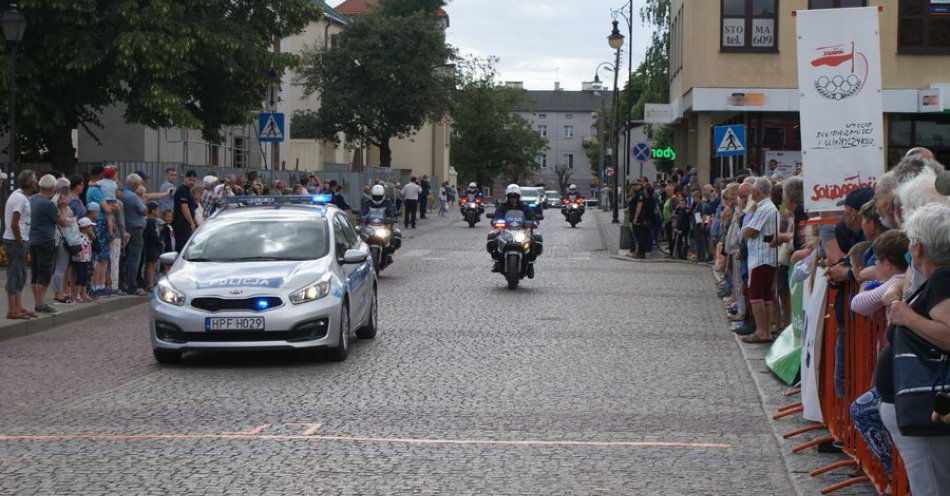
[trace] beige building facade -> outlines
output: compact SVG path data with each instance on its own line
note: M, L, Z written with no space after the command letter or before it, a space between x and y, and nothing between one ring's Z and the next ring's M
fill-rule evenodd
M713 126L739 123L747 127L747 155L736 160L735 167L763 171L767 151L800 151L795 11L813 8L879 7L887 163L892 166L910 147L925 146L934 150L942 162L950 164L950 15L940 15L930 9L937 4L923 0L672 0L670 39L670 103L652 122L673 124L678 168L697 167L702 181L728 174L727 163L713 156Z
M439 122L427 123L410 137L391 140L392 168L405 170L416 176L428 175L442 181L451 179L449 162L451 125L447 118ZM292 170L320 171L325 169L327 164L369 165L376 166L380 164L380 154L377 148L354 149L351 145L339 145L321 140L301 139L289 139L281 147L280 155L287 158L282 160L284 168ZM350 18L324 3L324 15L319 21L312 23L299 35L281 40L280 46L282 51L299 54L312 47L327 49L331 47L336 36L343 32ZM318 110L320 105L320 94L306 95L302 84L297 81L297 74L290 73L282 82L279 110L285 113L288 139L291 134L291 118L297 110ZM352 11L352 15L361 15L359 11Z

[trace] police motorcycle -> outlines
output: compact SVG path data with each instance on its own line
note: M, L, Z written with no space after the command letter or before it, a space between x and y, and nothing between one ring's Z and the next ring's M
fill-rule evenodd
M584 203L583 199L577 191L576 185L571 184L567 193L562 201L562 212L566 221L570 224L572 228L576 228L576 225L581 222L585 209Z
M464 220L468 223L471 229L479 222L484 211L483 199L481 193L477 191L477 184L473 182L469 184L467 190L461 194L459 200L461 213Z
M538 225L531 208L527 205L520 202L520 188L516 185L510 185L506 190L507 202L498 206L492 221L493 232L489 235L486 248L495 261L493 272L499 272L504 275L510 290L516 289L522 278L534 278L534 265L537 258L543 251L543 239L540 234L533 231Z
M377 275L384 269L393 263L392 254L401 247L401 232L395 227L396 221L394 204L385 198L385 191L382 185L375 185L371 191L371 198L364 202L359 220L358 230L362 238L369 246L374 269Z

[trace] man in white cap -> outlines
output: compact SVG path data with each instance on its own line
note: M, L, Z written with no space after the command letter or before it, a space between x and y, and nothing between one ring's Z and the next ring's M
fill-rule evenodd
M204 187L204 191L199 200L202 207L202 211L205 218L210 217L213 212L213 206L215 198L214 191L218 183L218 178L213 175L206 175L202 180Z

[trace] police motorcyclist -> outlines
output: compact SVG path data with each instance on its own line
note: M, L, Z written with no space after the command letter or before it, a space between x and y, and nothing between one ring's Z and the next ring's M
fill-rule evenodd
M394 203L386 197L384 186L377 184L371 188L369 197L365 198L361 207L360 217L361 221L365 220L371 209L376 210L381 208L384 212L386 223L396 223L396 216Z
M534 210L521 202L521 188L516 184L511 184L506 189L506 202L496 205L495 212L493 218L493 223L506 218L509 211L521 211L524 215L525 221L536 224L536 214ZM495 242L498 235L498 231L494 231L488 235L486 249L495 261L493 272L502 272L502 264L501 255L498 251ZM527 254L533 260L542 253L543 245L543 240L542 235L536 232L532 232L533 244L531 253ZM529 265L532 271L528 277L533 277L533 265Z
M561 211L563 215L567 218L569 211L569 205L572 204L577 203L578 200L581 200L581 209L583 212L583 198L575 184L571 184L568 188L565 197L566 202Z
M371 188L370 195L366 200L365 198L361 207L360 218L360 224L368 223L370 213L382 211L384 217L383 222L390 226L392 230L392 236L391 249L394 251L401 247L401 231L394 225L398 223L396 215L396 210L393 201L387 198L385 189L383 185L377 184ZM387 263L392 264L392 252L386 254L387 256Z

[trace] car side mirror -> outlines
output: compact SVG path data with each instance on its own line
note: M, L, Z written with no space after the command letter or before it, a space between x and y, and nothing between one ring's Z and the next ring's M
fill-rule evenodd
M174 263L177 258L179 254L178 252L167 252L160 255L159 260L161 265L170 265L174 264Z
M368 254L362 251L354 249L346 251L343 256L343 264L359 264L364 262L368 259Z

